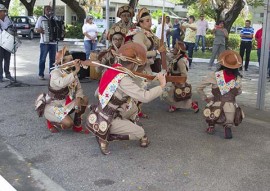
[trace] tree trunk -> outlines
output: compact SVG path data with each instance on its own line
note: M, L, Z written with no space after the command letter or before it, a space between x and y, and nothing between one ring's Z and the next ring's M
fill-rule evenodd
M0 4L2 4L8 9L9 9L9 5L11 0L0 0Z
M33 16L34 4L35 6L36 0L32 0L29 2L26 0L20 0L20 2L24 5L27 10L28 14L28 16Z
M86 16L85 10L81 7L78 1L74 0L60 0L69 6L77 15L78 19L79 22L83 23Z
M244 1L242 0L236 0L233 5L231 9L225 14L225 27L227 30L229 32L233 24L241 12L245 5Z

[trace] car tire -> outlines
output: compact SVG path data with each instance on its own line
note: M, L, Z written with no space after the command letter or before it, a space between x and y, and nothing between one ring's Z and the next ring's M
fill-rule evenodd
M32 40L34 37L34 32L31 30L28 36L28 39Z

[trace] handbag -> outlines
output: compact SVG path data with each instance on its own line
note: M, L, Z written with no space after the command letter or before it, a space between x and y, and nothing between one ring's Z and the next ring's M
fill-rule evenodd
M181 85L179 84L175 85L174 95L174 99L176 102L181 101L183 101L191 98L192 94L192 89L191 84L186 83L183 85L182 83Z
M234 125L237 126L240 124L241 124L241 123L245 116L243 110L238 106L239 105L235 103L234 106L235 104L235 112L234 121Z
M206 118L206 122L209 123L213 124L217 123L218 124L222 124L226 121L226 117L223 108L224 104L225 103L221 102L220 106L213 106L214 101L211 101L211 102L207 104L203 112L204 117Z

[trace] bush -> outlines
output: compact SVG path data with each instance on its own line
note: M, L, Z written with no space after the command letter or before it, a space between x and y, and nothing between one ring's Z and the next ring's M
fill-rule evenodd
M233 50L239 49L240 47L241 39L239 34L229 34L228 45L229 48ZM208 47L210 49L212 47L214 39L214 36L211 34L207 34L206 37L206 43L205 41L206 47ZM252 44L252 48L253 50L257 49L257 43L253 37ZM200 46L201 44L201 40L199 44Z
M67 25L66 27L66 31L65 38L72 38L83 39L84 37L82 30L82 28L83 24L79 23L72 25Z

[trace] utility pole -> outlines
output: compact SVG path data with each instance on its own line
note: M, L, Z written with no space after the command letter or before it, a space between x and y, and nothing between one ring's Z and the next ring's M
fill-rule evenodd
M109 7L110 3L109 0L106 0L106 24L107 22L106 30L107 34L108 34L110 26L109 25L110 21L109 23L110 19L109 15L110 5ZM109 42L110 41L106 40L106 48L110 47L109 46Z
M264 11L263 31L262 38L261 56L260 59L259 78L258 84L257 95L257 103L256 105L259 110L264 110L265 108L265 94L266 82L268 66L269 53L270 37L269 33L270 29L270 0L265 0Z

